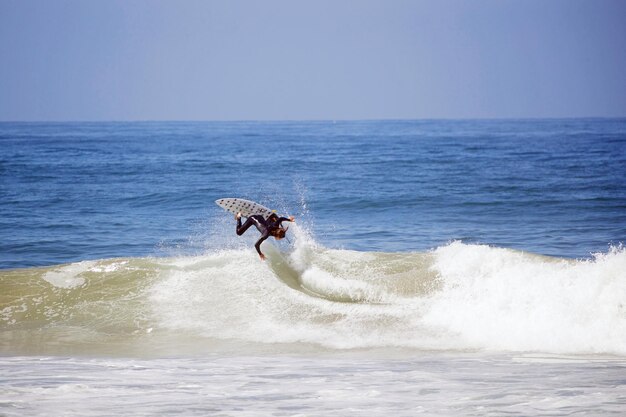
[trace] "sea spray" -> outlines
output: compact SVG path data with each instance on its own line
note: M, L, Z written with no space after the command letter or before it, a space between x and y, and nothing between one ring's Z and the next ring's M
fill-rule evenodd
M432 296L430 308L424 318L425 323L436 326L458 338L458 345L473 348L520 351L543 351L563 353L607 353L626 354L626 252L619 247L604 254L595 255L593 260L570 260L546 257L500 248L494 248L482 245L468 245L456 242L433 251L437 259L432 268L438 272L443 288Z

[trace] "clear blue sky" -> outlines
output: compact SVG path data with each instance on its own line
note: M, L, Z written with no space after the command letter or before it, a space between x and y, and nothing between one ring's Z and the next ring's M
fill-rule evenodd
M626 0L457 0L407 1L385 0L280 1L42 0L0 0L0 120L239 120L546 117L626 117Z

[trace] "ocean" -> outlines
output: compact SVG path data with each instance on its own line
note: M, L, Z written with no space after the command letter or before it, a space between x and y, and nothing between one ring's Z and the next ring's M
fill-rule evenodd
M533 120L417 120L413 121L0 123L0 416L207 415L226 416L619 415L626 414L626 175L626 119L541 119ZM234 217L213 203L223 197L239 197L257 201L295 219L283 241L269 239L261 246L268 259L262 262L255 251L256 229L237 237Z

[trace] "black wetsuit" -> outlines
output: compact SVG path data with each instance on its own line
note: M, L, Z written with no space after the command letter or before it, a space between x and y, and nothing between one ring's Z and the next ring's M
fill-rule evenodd
M241 235L247 231L250 226L255 225L261 234L260 239L256 242L255 247L259 255L263 256L259 246L270 236L274 230L281 228L281 223L284 221L290 221L290 218L280 217L273 213L266 219L261 215L253 215L247 218L246 222L242 225L240 217L237 220L237 226L236 231L237 235Z

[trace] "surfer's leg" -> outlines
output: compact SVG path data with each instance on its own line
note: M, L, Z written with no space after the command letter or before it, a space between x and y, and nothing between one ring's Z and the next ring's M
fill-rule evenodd
M242 235L251 225L255 225L258 231L263 234L267 230L267 226L264 218L260 215L253 215L248 217L246 221L242 227L240 218L237 221L237 234Z
M237 235L241 235L246 232L248 228L254 224L255 224L252 218L248 218L242 227L241 218L237 218L237 224L236 231Z

